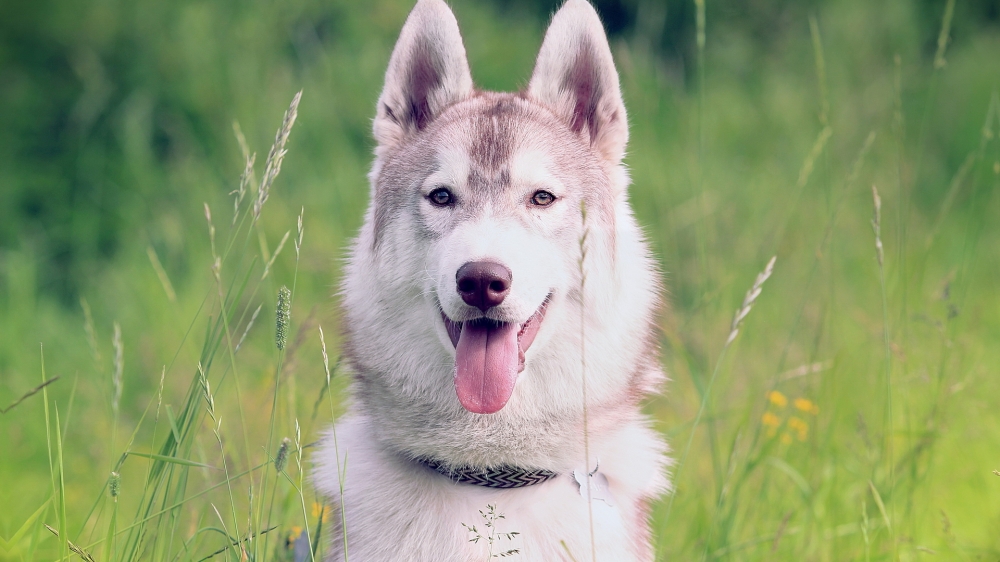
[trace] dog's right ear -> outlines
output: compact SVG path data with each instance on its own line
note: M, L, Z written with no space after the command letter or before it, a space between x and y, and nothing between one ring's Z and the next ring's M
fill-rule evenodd
M407 19L390 59L383 90L379 100L373 127L379 153L395 146L406 137L424 128L447 107L470 96L474 90L464 47L457 22L451 10L443 0L419 0Z

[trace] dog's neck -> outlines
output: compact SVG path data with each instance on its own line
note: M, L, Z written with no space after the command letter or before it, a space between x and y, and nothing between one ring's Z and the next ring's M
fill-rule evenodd
M478 470L507 466L560 472L576 466L583 455L583 421L582 410L558 413L544 412L532 417L512 411L489 415L471 414L456 404L454 408L442 409L439 404L427 402L410 396L400 396L382 385L380 377L359 377L353 394L362 402L365 415L371 418L376 437L383 447L407 458L428 458L449 468L460 467ZM624 396L619 396L588 408L588 430L589 437L599 439L639 413L638 403Z

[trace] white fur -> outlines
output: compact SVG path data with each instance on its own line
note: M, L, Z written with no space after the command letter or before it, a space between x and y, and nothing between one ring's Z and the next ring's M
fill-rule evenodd
M343 501L351 560L456 561L483 560L486 543L473 544L462 523L483 528L479 511L493 503L504 516L498 531L520 533L514 542L501 541L493 551L519 548L518 561L566 560L563 541L577 560L589 559L591 543L586 503L571 473L599 469L610 485L611 502L594 499L594 543L601 560L652 560L646 509L667 487L665 445L649 427L639 408L641 397L657 390L663 378L655 358L654 309L659 301L660 279L627 201L627 175L621 163L628 132L616 74L600 21L586 0L569 0L553 18L526 96L473 92L455 18L441 0L420 0L406 23L391 60L374 127L379 145L371 174L372 198L362 230L352 247L342 288L349 362L355 377L351 415L337 425L339 455L329 437L316 455L315 483L338 516L332 536L331 560L342 560L339 504ZM512 271L512 290L502 304L485 312L492 319L523 324L547 300L546 312L509 401L497 414L471 414L460 405L454 387L455 353L440 314L460 323L483 315L462 301L455 289L456 271L465 263L483 259L500 262ZM551 470L560 475L551 481L509 491L455 483L411 460L428 456L453 467L510 465ZM414 82L410 74L415 56L437 61L434 75ZM430 204L427 194L443 185L451 190L458 203L446 209ZM539 188L556 195L556 202L542 209L529 203ZM422 119L407 119L405 100L427 101ZM584 459L583 380L587 385L589 458ZM580 270L580 240L586 236L585 282ZM337 467L347 463L342 499ZM587 206L587 224L581 222L581 205ZM581 121L580 107L594 108Z

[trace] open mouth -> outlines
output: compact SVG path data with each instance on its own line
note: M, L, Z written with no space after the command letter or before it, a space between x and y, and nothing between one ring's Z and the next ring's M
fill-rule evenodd
M547 298L535 313L523 324L500 322L486 318L481 318L463 322L453 322L442 311L442 317L449 336L456 350L455 388L460 402L470 412L481 414L495 413L504 407L512 394L518 374L524 369L525 353L534 340L543 319L548 300Z

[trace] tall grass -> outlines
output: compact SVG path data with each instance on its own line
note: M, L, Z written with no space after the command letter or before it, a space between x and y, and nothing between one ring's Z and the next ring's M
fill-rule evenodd
M80 537L64 538L69 528L63 431L58 404L51 413L43 358L41 393L44 404L52 499L45 502L35 525L50 519L44 514L54 509L59 527L50 529L59 539L58 559L68 559L74 554L89 560L93 551L101 560L176 559L202 559L198 552L212 551L205 559L218 555L237 560L271 560L291 551L279 540L272 551L261 545L261 537L278 529L289 531L295 519L274 504L283 497L298 497L300 526L304 529L310 560L320 556L322 541L311 541L309 528L317 524L308 506L313 495L305 487L304 446L297 418L293 454L296 460L294 476L274 462L273 435L285 427L278 416L280 384L288 334L292 332L291 313L296 275L292 276L293 291L283 288L278 293L276 333L277 363L267 441L256 440L247 427L237 354L264 303L257 304L281 245L270 258L252 255L250 241L259 235L263 248L263 233L256 228L279 171L301 96L295 95L265 163L263 178L250 198L244 198L254 159L250 155L236 199L233 227L218 241L209 205L204 206L212 259L207 268L214 281L198 308L185 340L198 323L204 323L206 332L188 391L177 414L168 403L165 407L167 427L162 429L159 422L163 400L163 377L175 371L173 361L164 367L159 393L146 405L146 413L156 403L151 427L144 427L145 413L139 420L123 451L117 435L125 377L122 329L114 323L110 450L120 451L89 513L79 520ZM228 382L234 390L238 424L226 424L216 398ZM216 455L203 447L200 436L206 420L217 447ZM137 510L128 524L119 521L121 501ZM303 222L300 214L295 242L296 264L303 241ZM150 437L145 448L134 442L141 429ZM93 341L89 308L84 300L88 337ZM239 431L243 446L230 450L235 440L227 436ZM246 326L239 340L234 337L235 326ZM223 351L229 362L218 365L218 352ZM227 509L218 510L215 501L224 500ZM206 518L208 505L214 517ZM296 412L284 412L294 419ZM94 358L99 359L95 343ZM55 424L48 423L54 413Z

